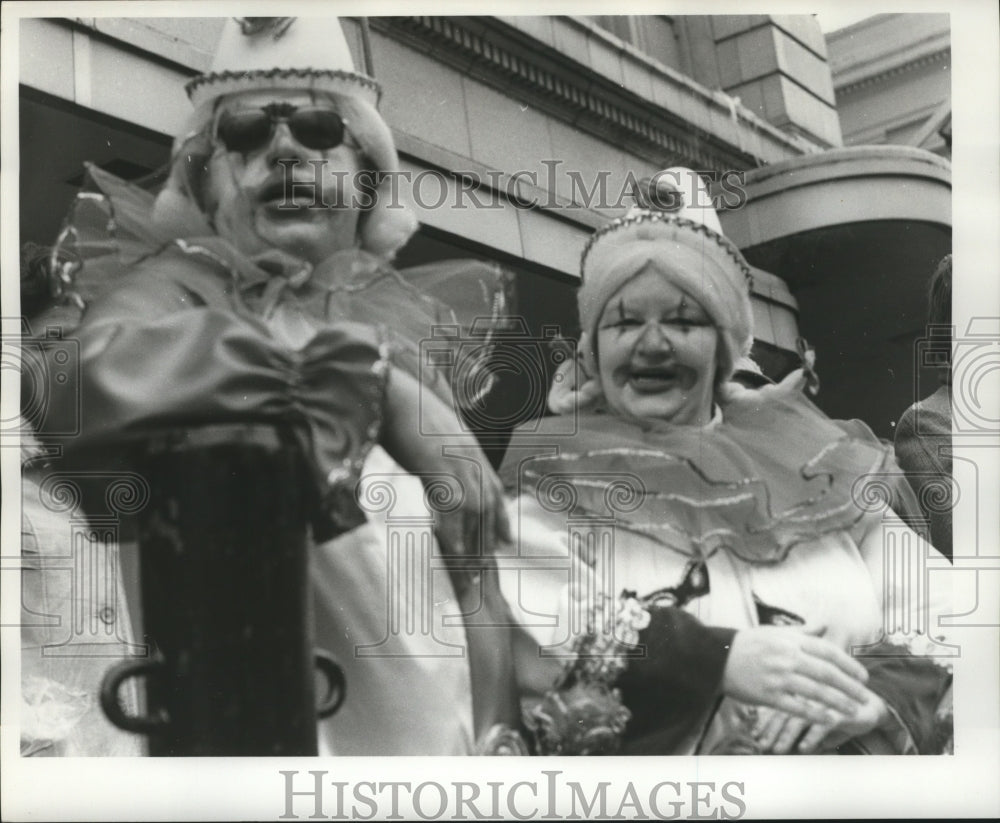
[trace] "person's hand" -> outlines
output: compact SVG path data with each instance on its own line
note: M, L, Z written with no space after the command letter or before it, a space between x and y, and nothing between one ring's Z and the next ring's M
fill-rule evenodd
M875 729L884 726L891 718L886 702L880 697L866 688L866 699L859 710L849 717L842 717L834 726L813 726L804 736L798 746L800 752L806 754L814 752L821 743L829 750L852 738L862 736Z
M428 505L436 514L436 533L444 554L453 557L478 557L492 554L498 542L511 542L511 534L503 501L503 488L473 435L463 430L455 411L429 389L424 390L416 379L402 370L394 369L388 377L381 445L408 472L420 476L425 488Z
M784 711L762 708L759 713L757 723L754 730L754 736L761 754L786 754L791 751L807 729L827 729L832 727L825 725L814 725L800 717L793 716Z
M603 391L599 380L588 375L584 367L581 355L589 346L588 333L584 331L576 348L575 356L567 356L555 371L547 400L550 411L557 414L569 414L589 407L603 396Z
M770 707L813 723L834 726L844 718L853 716L867 700L868 691L864 685L868 676L864 667L832 643L818 636L819 632L801 628L764 626L740 631L735 635L723 674L722 690L724 694L746 703Z
M802 754L812 754L822 744L824 749L831 749L851 738L863 735L884 724L890 718L886 703L880 697L866 688L866 699L855 713L849 717L841 715L835 724L811 724L804 720L780 711L764 710L755 731L755 737L762 753L787 754L794 750Z

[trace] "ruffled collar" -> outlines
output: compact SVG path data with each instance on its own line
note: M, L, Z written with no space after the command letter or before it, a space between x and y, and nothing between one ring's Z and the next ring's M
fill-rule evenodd
M83 307L115 287L119 279L143 269L151 276L162 275L161 264L172 267L177 276L207 275L226 279L221 285L234 296L233 311L270 319L282 302L295 302L302 314L329 321L350 320L378 327L394 350L409 352L406 367L428 382L436 370L421 368L416 352L438 325L452 332L442 344L459 348L469 336L477 341L476 353L463 355L470 365L488 363L495 340L493 322L506 313L508 276L497 264L474 260L450 260L398 271L387 260L355 246L336 253L315 266L279 249L248 257L218 235L192 201L170 186L158 195L88 164L92 189L77 196L52 258L67 261L57 272L71 315L62 318L67 328L79 322ZM468 394L470 403L488 391L493 380L484 379Z
M388 262L358 247L341 250L317 265L275 248L254 256L247 255L215 233L207 219L189 199L168 188L158 196L136 184L121 179L89 163L86 171L94 188L76 197L53 256L72 261L61 277L66 291L75 293L82 306L113 285L114 279L138 264L163 254L178 254L198 260L225 272L237 290L265 309L288 290L318 289L324 292L349 294L367 289L381 279L396 275Z
M523 427L512 438L500 474L511 494L534 496L545 510L577 520L595 518L644 534L670 549L691 556L706 556L723 548L750 562L780 562L796 544L829 533L850 530L867 514L884 508L885 498L874 500L863 484L867 478L891 487L895 464L889 448L857 421L847 425L830 419L792 386L780 386L734 394L721 403L721 417L705 428L656 423L640 426L609 413L547 418L532 430Z

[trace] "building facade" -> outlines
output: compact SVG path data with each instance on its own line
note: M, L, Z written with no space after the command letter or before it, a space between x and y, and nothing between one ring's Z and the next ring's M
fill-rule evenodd
M839 117L845 145L897 144L925 149L950 158L951 126L951 43L949 14L880 14L830 33L827 43Z

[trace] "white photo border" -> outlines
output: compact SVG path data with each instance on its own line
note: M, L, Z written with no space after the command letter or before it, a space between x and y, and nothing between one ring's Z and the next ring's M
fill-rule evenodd
M955 670L955 755L911 758L764 757L574 758L461 758L31 759L18 755L17 712L19 673L13 628L20 597L17 575L4 568L0 588L3 615L3 681L0 732L3 820L212 820L281 819L286 811L286 778L280 771L296 772L296 790L306 786L310 770L325 772L324 817L337 819L334 783L345 783L348 795L365 783L476 783L489 798L491 781L500 785L501 802L513 796L514 814L533 815L522 819L562 819L550 805L546 788L556 781L560 807L569 802L575 780L589 798L603 781L609 781L607 816L615 816L631 785L647 814L650 789L665 782L679 784L686 803L677 816L707 815L716 809L729 818L991 817L1000 814L1000 681L1000 630L995 626L957 631L963 651ZM871 3L854 0L835 4L838 11L948 12L952 20L954 321L959 330L986 308L1000 316L1000 150L1000 65L997 9L990 1ZM18 18L42 16L204 16L210 7L187 2L7 3L2 9L2 214L2 302L5 316L18 314L18 225ZM19 545L18 452L3 445L3 556ZM391 14L413 13L410 3L281 3L282 13ZM711 5L711 13L816 13L832 3L722 1ZM1000 499L1000 437L988 449L976 449L985 501ZM981 553L1000 554L995 505L979 524ZM544 9L548 14L606 13L607 2L549 2ZM275 3L224 2L211 5L212 16L273 11ZM483 6L440 0L418 4L426 14L482 13ZM955 517L955 546L974 539L975 524L961 514L975 502L963 500ZM17 377L3 370L3 420L18 408ZM616 13L661 13L667 6L631 0ZM696 0L673 0L668 8L675 13L705 13L705 4ZM502 2L503 13L537 14L539 5L523 2ZM393 809L356 803L358 816L386 817ZM313 811L309 797L295 797L297 819L308 819ZM983 592L996 603L997 574L992 574ZM713 806L691 798L720 797L726 785L730 798ZM662 789L661 811L671 810L672 788ZM402 796L396 820L414 817ZM423 812L437 808L436 794L429 788ZM635 805L625 803L620 820L636 814Z

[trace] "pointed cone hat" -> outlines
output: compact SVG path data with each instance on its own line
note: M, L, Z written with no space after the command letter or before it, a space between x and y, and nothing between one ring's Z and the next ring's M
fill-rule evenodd
M226 22L209 71L189 81L185 88L195 108L219 96L245 91L269 89L313 89L362 99L373 106L377 105L381 89L375 80L356 71L347 41L338 18L232 18Z
M377 109L382 87L372 78L356 71L348 43L338 18L272 18L232 18L225 23L209 72L189 80L186 87L195 111L187 127L174 143L174 158L181 161L193 153L192 139L209 140L206 125L220 98L245 92L281 90L312 91L330 95L362 151L365 167L385 176L375 192L376 204L367 212L359 233L362 248L388 258L406 243L418 226L408 195L390 177L400 166L391 131ZM159 218L177 211L170 203L196 187L187 181L184 162L175 162L170 181L158 200ZM202 146L209 154L212 146Z

